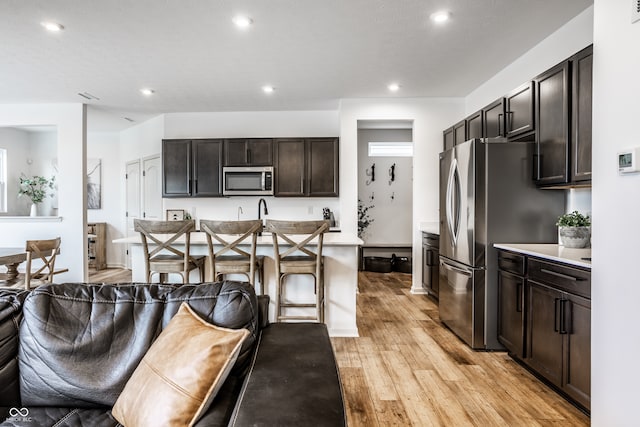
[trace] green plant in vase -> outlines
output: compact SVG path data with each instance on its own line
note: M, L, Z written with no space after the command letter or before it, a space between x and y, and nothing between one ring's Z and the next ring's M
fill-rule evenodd
M42 176L34 175L36 176L28 177L23 174L19 179L19 186L18 197L26 196L32 201L31 210L31 216L36 216L37 204L42 203L46 197L53 197L55 181L55 175L49 179Z
M369 215L368 210L374 207L374 205L364 206L362 200L358 199L358 238L362 238L366 229L374 220Z
M591 220L589 215L583 215L576 211L561 215L556 224L559 228L559 231L561 242L565 247L572 248L583 248L589 245L591 234Z

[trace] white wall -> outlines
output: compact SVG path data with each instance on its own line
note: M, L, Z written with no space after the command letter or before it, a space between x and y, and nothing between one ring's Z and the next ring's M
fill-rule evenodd
M593 39L593 7L589 7L584 11L505 68L473 91L465 99L466 116L478 110L548 69L566 59L570 56L592 43Z
M404 120L413 122L414 161L413 176L413 209L412 228L413 260L421 260L421 232L417 229L419 222L431 222L438 221L439 165L438 155L442 150L442 131L457 119L464 116L464 100L456 98L400 98L398 99L346 99L341 101L340 112L340 136L341 140L340 155L341 166L340 185L340 210L342 218L342 230L353 234L357 233L358 172L356 166L358 159L358 120ZM421 292L421 262L413 262L413 292Z
M0 148L7 148L7 216L28 216L30 212L31 201L27 196L18 197L19 181L21 176L31 177L38 175L49 179L57 175L57 133L54 126L50 130L32 131L25 128L0 128ZM57 190L48 190L48 196L38 206L38 216L58 215L54 209L57 205Z
M31 176L36 175L42 176L48 179L55 177L55 189L47 191L48 195L37 208L38 215L49 216L58 216L58 202L59 194L57 181L59 173L57 154L57 133L55 129L51 132L29 132L29 152L26 164L22 164L26 167L25 173ZM19 199L23 206L21 214L28 215L30 212L30 202L28 198L23 197Z
M19 179L22 173L29 175L31 174L30 166L26 161L30 155L29 134L25 131L14 128L0 128L0 148L7 149L7 211L6 215L12 216L29 214L29 202L28 198L18 198L18 185Z
M413 157L368 157L368 142L412 142L412 129L358 129L358 198L363 201L364 206L374 206L367 211L373 221L363 234L362 239L365 243L388 244L406 244L410 245L412 241ZM365 173L375 163L375 181L371 181L371 177ZM395 163L395 180L390 184L389 169Z
M123 199L120 194L123 178L120 151L119 134L115 132L92 132L87 134L87 159L101 159L101 209L87 209L87 222L107 222L106 236L107 262L108 267L121 267L125 265L122 248L110 243L113 239L124 237L121 225L124 210Z
M82 104L1 104L0 109L0 127L36 125L51 125L57 128L58 141L57 148L58 167L60 172L58 179L58 199L60 220L52 220L21 218L17 220L0 219L0 233L3 247L22 247L26 239L45 239L60 236L62 240L61 252L58 258L60 266L68 268L69 272L57 277L61 281L82 281L86 280L86 205L86 107Z
M630 24L631 2L627 0L594 0L594 84L593 109L593 214L596 221L593 226L592 248L592 422L594 426L640 426L640 412L638 408L640 373L638 358L640 351L640 330L637 316L640 293L638 270L637 266L640 260L640 227L638 223L640 208L640 174L621 176L617 174L617 151L632 146L640 146L640 130L638 126L640 83L640 55L637 50L640 43L640 22Z

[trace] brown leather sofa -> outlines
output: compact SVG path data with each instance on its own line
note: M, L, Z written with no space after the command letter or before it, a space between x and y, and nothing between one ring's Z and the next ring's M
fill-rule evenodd
M242 282L225 281L193 285L121 284L66 284L42 286L31 291L0 289L0 426L121 426L111 415L111 409L130 376L155 339L185 300L197 314L210 323L230 329L246 328L251 333L244 342L234 366L210 407L197 422L195 426L337 426L346 425L340 380L326 326L318 323L281 323L268 325L264 320L269 297L256 297L252 287Z

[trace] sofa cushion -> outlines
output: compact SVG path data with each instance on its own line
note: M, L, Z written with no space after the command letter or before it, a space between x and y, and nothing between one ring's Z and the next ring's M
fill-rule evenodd
M28 293L27 291L15 289L0 289L0 407L11 407L20 405L20 398L18 376L18 342L19 325L22 318L22 304Z
M124 427L112 417L108 408L92 409L68 408L40 407L31 407L29 408L13 408L9 410L5 416L4 422L0 422L0 426L5 427L42 427L46 426L65 427Z
M246 283L226 281L193 285L126 284L122 285L78 284L45 285L32 291L24 302L23 322L20 328L19 363L22 404L26 406L50 406L87 408L112 407L127 381L153 342L177 311L182 302L188 302L191 308L207 322L230 329L246 328L250 334L243 344L231 375L239 375L246 371L258 332L256 297L253 288Z
M318 323L277 323L269 326L262 331L258 348L245 382L229 425L234 426L292 426L337 427L346 425L346 421L340 377L326 325Z
M128 427L157 426L175 427L191 426L216 395L227 376L236 359L242 343L249 333L246 329L232 329L222 328L206 323L193 312L185 302L148 351L134 372L115 404L112 413L117 420Z

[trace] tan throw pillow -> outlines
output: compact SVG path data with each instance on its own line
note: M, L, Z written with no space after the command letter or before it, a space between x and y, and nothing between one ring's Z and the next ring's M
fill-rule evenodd
M246 329L228 329L209 324L196 315L186 303L182 303L179 310L149 349L120 394L112 410L113 417L126 427L159 426L192 426L209 405L219 390L234 364L244 339L250 334Z

